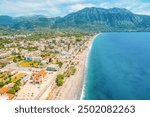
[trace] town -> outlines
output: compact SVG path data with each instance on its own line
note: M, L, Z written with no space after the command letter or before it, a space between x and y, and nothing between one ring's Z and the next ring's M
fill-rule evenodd
M78 70L80 61L80 54L87 48L87 44L89 40L94 35L90 34L45 34L40 33L36 34L21 35L9 36L0 36L0 100L32 100L47 99L47 97L53 89L53 87L59 87L63 85L66 80L65 79L75 75Z

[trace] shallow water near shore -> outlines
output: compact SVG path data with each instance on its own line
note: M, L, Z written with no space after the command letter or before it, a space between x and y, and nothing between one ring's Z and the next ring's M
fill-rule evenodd
M95 41L93 43L89 57L88 66L87 70L84 97L85 100L146 100L150 99L150 92L149 94L150 88L150 33L139 32L137 33L104 33L96 37Z

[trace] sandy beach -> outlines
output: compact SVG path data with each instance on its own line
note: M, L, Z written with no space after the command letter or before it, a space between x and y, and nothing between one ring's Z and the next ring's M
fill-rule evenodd
M78 55L77 57L76 55L75 61L79 63L76 65L77 69L77 70L76 74L70 77L65 79L65 83L61 87L53 86L53 88L49 94L48 98L46 99L51 100L78 100L82 99L83 93L82 94L84 87L83 88L84 84L85 76L86 67L87 62L91 47L92 47L92 44L97 35L87 41L83 46L84 47L85 47Z

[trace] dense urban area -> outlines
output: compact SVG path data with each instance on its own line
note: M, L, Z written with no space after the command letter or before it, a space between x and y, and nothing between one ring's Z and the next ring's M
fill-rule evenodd
M87 48L87 44L89 40L94 35L90 34L62 34L38 33L34 34L16 35L6 35L0 36L0 99L9 100L15 99L19 100L44 99L54 99L57 95L55 90L57 90L66 82L68 78L73 78L78 71L80 71L80 66L81 58L86 56L81 56Z

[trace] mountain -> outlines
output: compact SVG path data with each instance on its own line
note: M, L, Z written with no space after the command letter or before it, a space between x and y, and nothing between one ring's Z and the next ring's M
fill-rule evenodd
M99 8L91 7L93 8L86 8L76 12L69 14L64 17L48 18L44 16L40 15L33 16L27 17L20 17L14 18L7 16L0 16L0 28L3 27L7 27L8 29L19 30L28 30L32 31L41 30L54 30L69 31L88 32L93 32L112 31L150 31L150 16L142 15L135 14L130 11L126 9L120 8L113 8L109 9Z
M57 21L56 22L56 27L63 28L70 28L72 27L80 29L90 31L88 30L97 31L149 31L150 27L150 16L145 16L133 14L133 13L126 9L112 8L112 9L94 8L86 8L84 9L74 13L72 13Z
M0 16L0 26L7 26L13 24L13 22L12 17L8 16Z
M52 25L56 22L54 21L58 18L48 18L44 16L40 15L36 15L34 16L30 16L14 17L4 16L0 16L0 27L4 27L2 28L6 27L10 29L17 30L27 30L32 31L36 30L45 29L49 30L51 25Z

